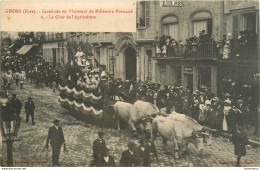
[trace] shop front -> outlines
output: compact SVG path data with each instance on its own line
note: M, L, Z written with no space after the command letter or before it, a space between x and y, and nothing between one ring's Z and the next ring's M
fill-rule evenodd
M157 83L159 83L162 85L172 84L173 85L179 85L183 86L184 89L193 92L197 90L201 91L205 91L205 89L209 89L212 93L217 94L217 68L214 62L210 62L206 63L202 61L200 62L196 61L168 60L161 60L159 59L157 63Z

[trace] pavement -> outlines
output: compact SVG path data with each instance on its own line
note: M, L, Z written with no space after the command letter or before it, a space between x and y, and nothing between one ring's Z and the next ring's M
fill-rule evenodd
M57 118L60 120L60 124L63 128L65 138L68 151L68 153L63 153L61 150L60 161L62 167L89 167L93 159L92 156L92 143L97 137L97 133L100 129L105 132L105 138L108 148L110 148L110 153L114 158L118 166L119 164L121 153L127 148L127 144L132 141L138 144L138 140L132 137L130 131L126 125L120 133L112 127L110 128L103 128L100 126L96 125L94 120L85 120L71 112L60 107L58 100L58 92L54 93L51 89L46 87L36 89L34 84L27 83L22 90L14 85L8 94L16 93L18 98L22 101L23 106L29 95L30 97L31 95L36 106L35 117L36 125L32 125L31 120L27 125L25 122L25 113L23 108L21 114L22 120L18 135L19 141L14 142L13 146L14 164L15 167L47 167L51 166L51 147L48 151L44 148L46 142L48 130L52 125L52 121ZM200 167L235 167L236 156L234 154L234 147L232 143L227 141L225 137L221 136L213 136L211 147L206 145L201 153L191 144L188 145L188 154L181 153L180 158L176 160L173 155L166 153L162 146L162 140L159 136L155 142L156 147L159 159L159 165L155 160L152 164L153 167L185 167L189 166ZM247 150L247 155L241 158L241 165L244 167L256 167L260 166L260 148L257 146L253 146ZM3 160L4 166L6 159L6 144L3 143ZM167 150L169 153L173 153L172 143L168 142Z

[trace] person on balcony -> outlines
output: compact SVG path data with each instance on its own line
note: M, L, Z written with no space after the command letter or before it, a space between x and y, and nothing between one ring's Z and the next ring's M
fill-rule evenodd
M199 43L201 44L208 43L209 42L209 38L205 31L206 30L202 30L200 33L199 38Z
M177 56L178 52L178 42L174 39L172 39L171 44L171 48L172 56Z
M154 42L154 44L156 48L156 53L157 55L161 54L160 41L159 37L157 36L156 35Z
M237 52L236 56L239 57L240 57L246 43L246 40L244 35L244 31L240 31L237 39L237 43L236 50L237 48L236 52Z
M223 55L223 59L229 59L231 56L231 47L233 43L232 34L230 33L228 33L226 40L224 43Z
M171 57L172 55L172 49L170 48L172 48L171 44L172 40L171 36L168 36L166 40L166 55L167 53L166 57Z

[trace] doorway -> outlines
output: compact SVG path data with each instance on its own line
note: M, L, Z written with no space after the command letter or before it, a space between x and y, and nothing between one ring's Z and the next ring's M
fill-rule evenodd
M186 89L192 92L193 90L193 74L184 74L185 80Z
M125 76L126 80L136 81L136 75L137 73L136 68L137 70L136 63L137 61L136 56L136 52L134 48L133 47L129 47L125 50L124 54L125 58Z
M56 57L57 59L56 54L56 49L54 48L52 49L53 59L53 65L56 66Z

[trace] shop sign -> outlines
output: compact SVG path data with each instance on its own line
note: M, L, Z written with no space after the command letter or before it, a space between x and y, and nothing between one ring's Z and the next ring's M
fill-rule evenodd
M184 70L188 72L192 72L193 71L193 67L191 66L186 66L185 65Z
M180 0L160 0L160 6L163 7L181 7L183 4L184 3Z

